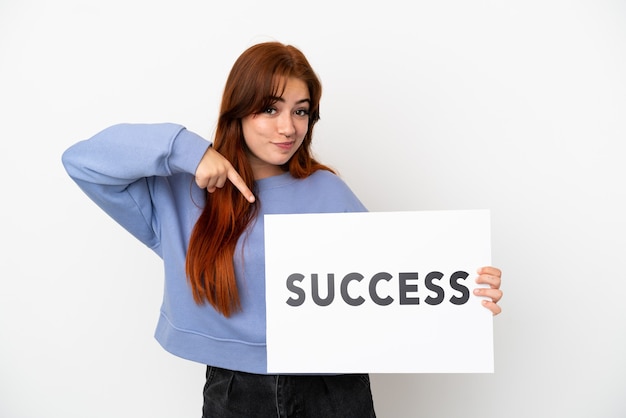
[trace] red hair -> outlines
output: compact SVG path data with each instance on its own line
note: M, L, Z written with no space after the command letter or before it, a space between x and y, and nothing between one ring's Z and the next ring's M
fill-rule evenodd
M321 83L304 55L295 47L275 42L268 42L255 45L247 49L235 62L225 85L213 147L230 162L244 180L250 189L254 191L254 176L247 157L241 121L244 117L261 112L273 104L273 98L281 96L287 78L296 78L306 82L310 95L310 109L307 133L302 144L292 157L282 168L296 178L303 178L320 169L332 171L329 167L321 164L313 158L311 150L313 127L319 119L319 104L321 96ZM257 215L259 200L251 205L233 184L227 181L223 188L207 195L205 206L192 231L186 261L186 270L195 302L201 304L208 302L219 312L228 317L241 309L233 263L234 252L239 238Z

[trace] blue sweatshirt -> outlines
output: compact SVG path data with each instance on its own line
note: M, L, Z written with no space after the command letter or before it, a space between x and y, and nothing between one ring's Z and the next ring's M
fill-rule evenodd
M340 178L327 171L319 171L304 179L295 179L288 173L257 180L254 192L260 206L259 214L239 241L233 262L243 310L226 319L209 304L196 305L185 272L185 260L190 235L208 194L195 184L194 173L210 142L176 124L120 124L106 129L87 140L76 143L63 153L63 163L69 175L90 198L121 225L163 259L165 282L163 301L155 336L164 349L180 357L207 365L254 373L267 374L265 289L264 214L349 212L366 211L365 207ZM294 230L294 246L300 238Z

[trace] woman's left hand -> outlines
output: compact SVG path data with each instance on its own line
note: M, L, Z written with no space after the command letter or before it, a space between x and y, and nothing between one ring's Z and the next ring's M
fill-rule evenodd
M498 304L504 293L500 290L501 280L501 270L494 267L488 266L480 268L477 272L479 276L475 279L477 284L485 284L490 287L479 287L474 290L475 295L485 298L482 302L483 305L492 312L494 316L501 313L501 308Z

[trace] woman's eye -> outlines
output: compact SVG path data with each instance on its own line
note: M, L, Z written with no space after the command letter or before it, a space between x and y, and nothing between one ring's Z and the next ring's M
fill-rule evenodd
M272 115L276 113L277 112L276 108L270 107L269 107L264 110L264 113Z
M307 109L301 109L294 112L299 116L305 116L309 115L309 110Z

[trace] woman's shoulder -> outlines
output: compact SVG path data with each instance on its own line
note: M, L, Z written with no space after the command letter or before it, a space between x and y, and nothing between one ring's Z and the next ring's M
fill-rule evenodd
M341 176L330 171L321 169L316 171L301 181L302 187L306 187L310 189L322 189L326 191L335 190L344 192L350 190L346 182L341 177Z
M327 170L321 169L314 172L307 177L298 179L293 177L287 172L279 176L270 177L257 181L257 189L263 191L275 190L280 192L299 193L315 193L316 190L327 192L331 191L344 192L350 192L350 188L339 175Z
M345 185L345 183L341 177L333 172L325 169L320 169L311 174L308 179L314 182L324 183L330 185Z
M353 210L362 208L362 204L347 183L343 180L341 176L330 171L326 170L318 170L309 177L313 183L310 185L309 189L315 189L326 199L339 203L341 202L348 203L349 208Z
M297 213L361 211L365 210L361 202L344 181L338 175L326 170L318 170L305 178L297 179L287 173L283 175L261 180L258 185L257 190L260 194L260 200L265 203L265 209L270 213Z

